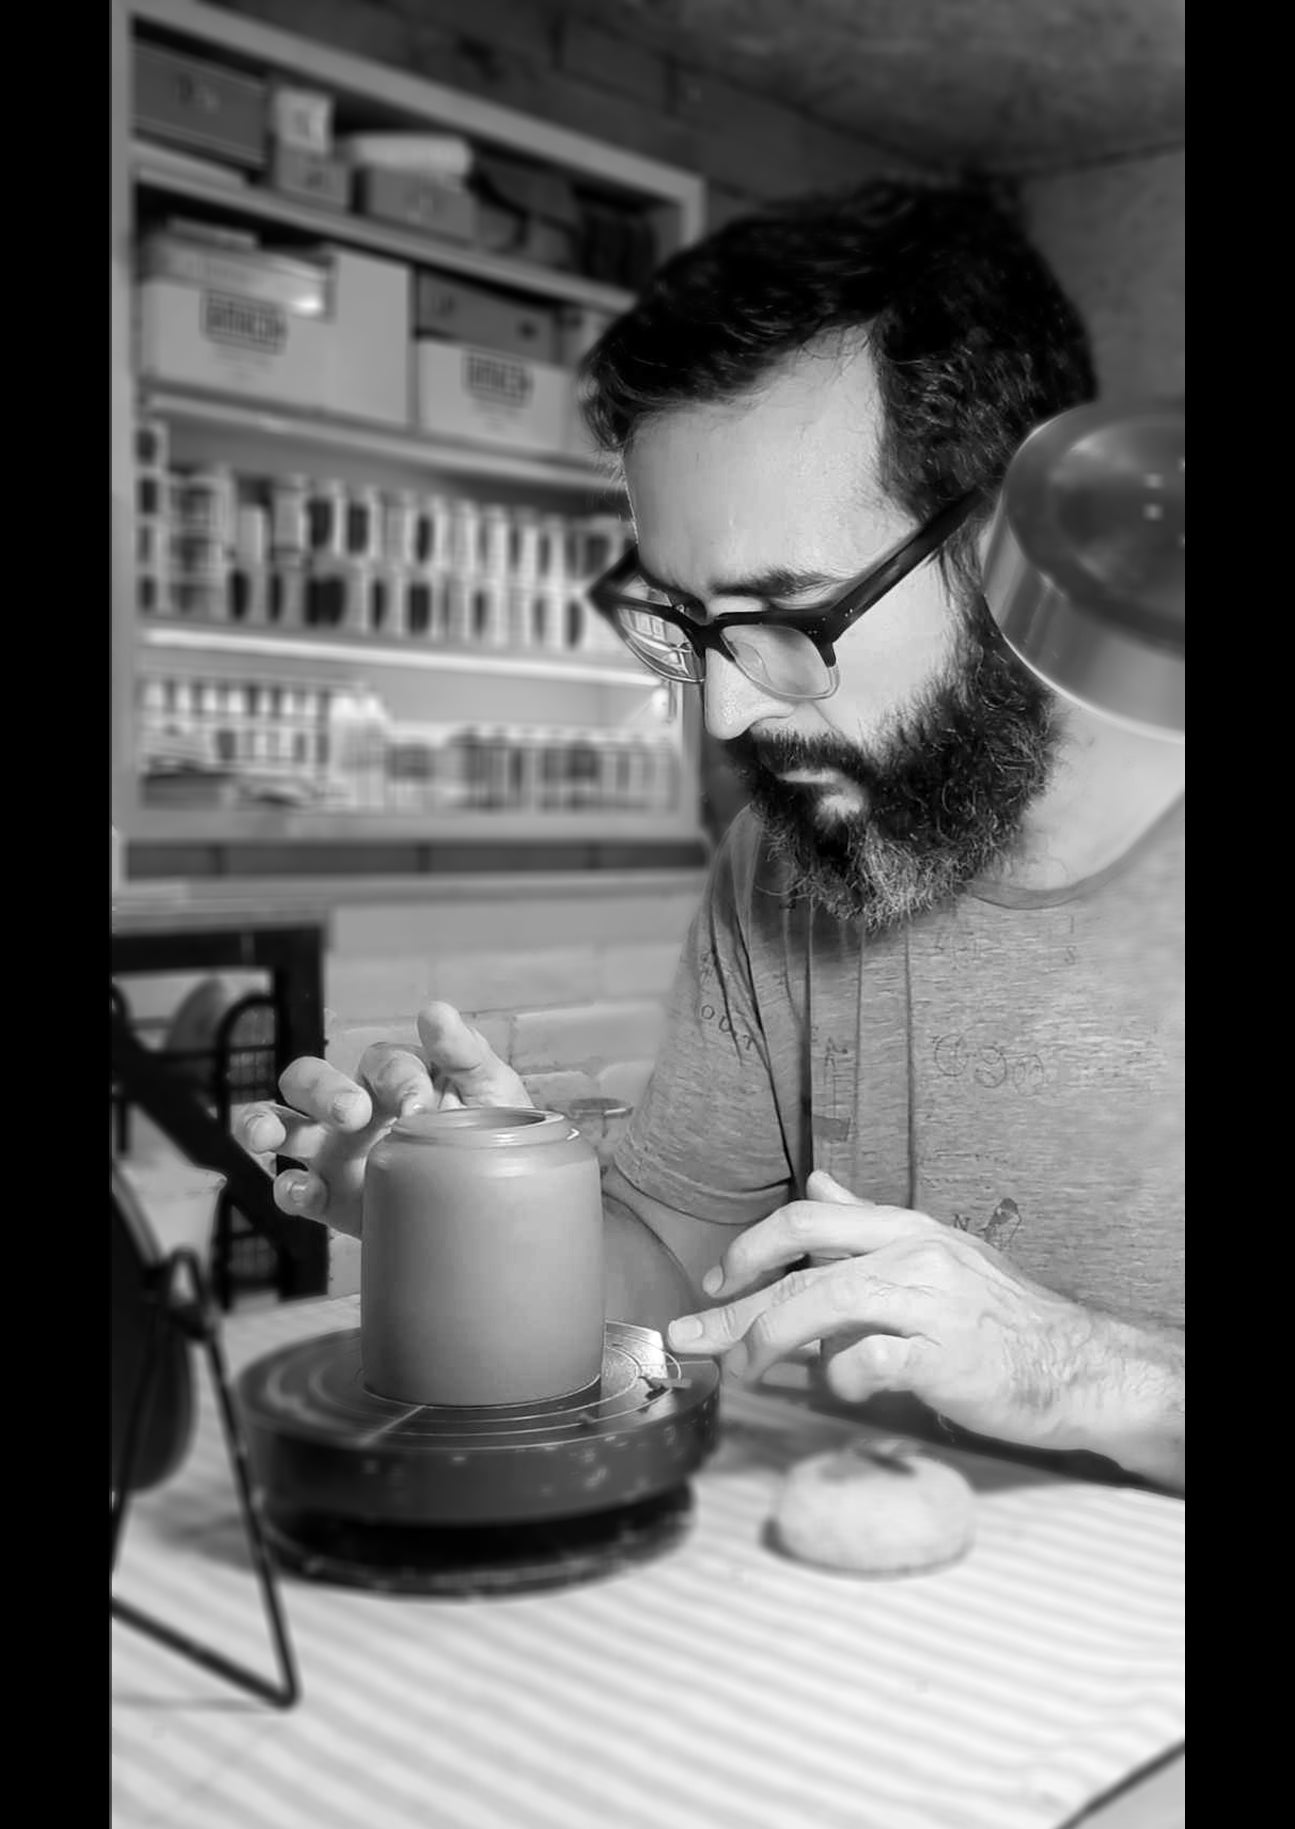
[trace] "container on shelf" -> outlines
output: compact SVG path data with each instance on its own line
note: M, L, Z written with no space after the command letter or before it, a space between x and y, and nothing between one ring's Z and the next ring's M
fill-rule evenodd
M415 337L439 337L548 363L560 363L563 359L558 352L558 313L550 307L440 273L424 271L416 273L413 303L413 330Z
M555 365L449 340L419 338L414 345L418 423L430 432L513 449L560 453L565 449L572 378L568 371Z
M270 486L271 556L276 559L302 560L309 548L309 514L308 509L310 486L308 478L298 473L273 477Z
M301 558L285 558L273 560L270 570L267 618L270 625L284 631L302 629L305 625L306 569Z
M410 381L409 278L406 266L330 246L320 252L327 301L322 312L303 288L296 307L281 296L262 296L286 270L305 288L305 265L266 255L255 257L210 249L192 257L188 273L145 274L138 285L136 329L139 371L147 380L200 387L381 423L408 425ZM216 262L229 268L227 284L215 282Z
M401 567L409 567L419 562L418 543L418 522L420 503L418 493L410 488L389 492L382 505L382 557L389 564Z
M269 182L274 189L288 196L293 196L325 208L347 212L351 202L352 172L345 162L314 150L284 143L277 139L273 142L270 158Z
M407 568L384 561L374 566L370 594L370 633L383 640L400 640L408 634L408 596L411 579Z
M266 157L268 84L263 80L225 67L217 62L138 42L133 49L132 92L134 124L140 132L253 169L263 167Z
M312 563L328 559L341 559L346 553L346 522L348 497L346 485L338 479L317 479L309 485L306 508L307 547Z
M383 557L383 505L380 491L371 485L349 490L345 507L343 550L351 560L375 563Z
M354 195L357 212L374 219L391 222L434 238L460 243L471 243L476 235L478 215L476 197L461 184L441 181L420 172L369 165L354 169Z
M333 130L334 100L328 91L275 81L268 96L268 126L277 144L327 157L334 152Z

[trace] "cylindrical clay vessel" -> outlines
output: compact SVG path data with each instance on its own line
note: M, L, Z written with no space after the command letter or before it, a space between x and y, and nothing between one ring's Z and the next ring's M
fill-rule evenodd
M600 1178L596 1155L565 1115L522 1108L442 1110L403 1118L372 1150L366 1169L361 1267L361 1353L364 1385L377 1395L413 1404L475 1406L551 1400L585 1388L601 1375L604 1330L603 1231Z

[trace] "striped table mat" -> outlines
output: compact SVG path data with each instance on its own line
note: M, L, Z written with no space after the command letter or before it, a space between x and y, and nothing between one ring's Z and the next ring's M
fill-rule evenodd
M113 1627L113 1821L118 1829L739 1829L1060 1829L1090 1802L1183 1737L1183 1503L1146 1492L1091 1485L950 1451L979 1490L978 1541L958 1566L893 1583L860 1581L791 1564L764 1545L761 1532L782 1472L797 1458L858 1432L779 1396L724 1391L722 1447L696 1482L696 1517L686 1541L658 1561L564 1592L475 1601L386 1596L287 1578L282 1587L304 1693L295 1710L274 1711L119 1624ZM171 1483L133 1505L115 1590L123 1597L271 1676L269 1645L203 1370L199 1431L190 1457ZM287 1341L358 1322L356 1297L233 1317L225 1346L233 1368Z

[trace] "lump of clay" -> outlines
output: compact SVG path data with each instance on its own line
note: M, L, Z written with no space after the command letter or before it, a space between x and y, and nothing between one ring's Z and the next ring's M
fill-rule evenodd
M783 1481L770 1522L775 1544L794 1559L822 1567L856 1574L896 1576L938 1568L957 1559L969 1548L974 1536L975 1492L958 1471L909 1443L860 1439L841 1449L810 1456L791 1468Z

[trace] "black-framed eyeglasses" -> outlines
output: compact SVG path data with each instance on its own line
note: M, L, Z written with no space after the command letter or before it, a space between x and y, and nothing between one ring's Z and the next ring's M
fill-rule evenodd
M826 699L838 686L835 646L847 629L957 532L982 496L973 490L942 509L890 554L855 581L827 607L724 614L702 623L687 615L668 593L650 585L641 573L636 544L588 589L589 599L616 629L635 657L663 679L702 685L708 651L723 653L755 686L772 696L791 701Z

